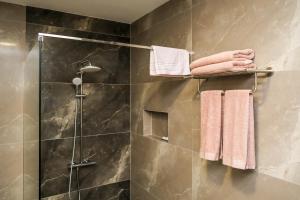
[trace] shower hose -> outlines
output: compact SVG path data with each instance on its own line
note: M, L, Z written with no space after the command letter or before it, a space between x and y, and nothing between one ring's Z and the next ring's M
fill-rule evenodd
M73 142L72 157L70 166L69 183L69 188L68 192L69 200L72 200L71 194L72 178L73 168L75 153L76 136L77 134L77 116L78 110L77 106L78 108L77 101L78 101L76 97L75 100L75 109L74 126L74 133Z

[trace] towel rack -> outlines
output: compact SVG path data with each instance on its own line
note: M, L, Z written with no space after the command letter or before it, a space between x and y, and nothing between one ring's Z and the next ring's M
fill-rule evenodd
M189 78L198 79L198 92L200 95L200 80L202 79L206 79L206 80L210 78L217 77L233 76L240 75L249 75L253 74L254 76L254 85L252 89L252 93L256 92L257 88L258 80L258 74L270 75L274 73L274 70L272 70L272 67L268 67L264 69L245 69L244 71L238 72L229 72L216 74L210 75L192 76L186 77L184 78Z

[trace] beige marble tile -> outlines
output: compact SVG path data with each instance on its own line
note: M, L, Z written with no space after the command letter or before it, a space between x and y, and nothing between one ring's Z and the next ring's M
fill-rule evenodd
M143 128L143 111L144 109L152 111L165 112L169 113L173 110L174 116L177 108L177 102L191 102L196 98L197 94L197 82L194 80L183 80L181 81L177 81L157 82L141 84L131 85L131 129L132 133L137 134L142 134ZM194 113L190 115L187 111L185 116L190 116L190 117L188 122L192 121L192 115L196 114ZM179 110L177 115L180 115ZM181 124L184 126L184 123ZM179 120L177 116L177 120Z
M193 110L192 101L179 101L172 105L169 112L168 130L169 134L169 143L172 144L180 146L185 148L192 149L192 134L193 114Z
M2 2L0 2L0 19L3 20L19 21L24 22L25 20L26 10L25 6L24 6L13 4Z
M194 58L195 58L226 50L249 48L255 49L256 53L256 62L259 67L264 67L268 65L273 65L276 70L298 70L299 56L298 58L300 43L299 37L300 25L299 17L300 13L300 8L296 5L300 2L292 0L279 0L275 3L271 3L267 0L249 0L243 1L221 0L203 0L203 1L194 1L193 14L193 50L195 53Z
M245 171L232 169L223 165L219 162L215 162L205 161L199 158L198 154L194 152L193 159L193 200L216 200L220 199L229 200L237 200L235 199L244 200L266 200L264 199L280 200L284 199L295 200L299 199L300 188L298 185L292 184L270 176L258 173L255 171Z
M167 20L157 25L152 27L146 31L139 34L131 38L132 43L147 45L158 45L191 50L192 48L191 41L192 37L191 32L191 12L190 10ZM170 78L150 77L149 72L149 60L150 54L149 50L131 49L131 83L136 83L156 81L163 80L170 80Z
M23 164L24 184L24 200L38 200L39 186L39 143L38 141L35 141L31 142L24 142L23 146Z
M14 199L19 200L21 200L23 195L22 194L23 186L22 188L23 182L23 156L22 152L23 148L22 144L3 144L1 145L0 146L0 160L3 162L0 162L0 175L0 195L1 199L6 200Z
M192 192L191 188L192 178L192 155L191 151L171 145L167 143L158 141L154 139L147 137L136 135L132 135L132 161L131 179L138 184L149 193L162 200L187 200L191 199Z
M23 77L23 61L25 53L24 50L25 35L24 37L25 29L25 23L10 21L0 21L0 25L1 29L0 38L1 65L0 82L1 95L0 104L0 112L2 113L0 116L0 137L1 139L0 144L21 142L22 141L23 105L22 107Z
M138 184L131 180L130 184L132 185L130 185L131 191L131 195L130 199L133 200L158 200L157 198L152 195L156 195L155 194L151 194L145 190L140 186Z
M300 151L300 134L299 136L300 126L299 116L300 112L300 96L298 91L300 90L300 83L298 77L300 76L300 72L276 72L269 80L262 84L255 100L256 106L256 135L257 153L258 171L262 173L294 183L300 186L300 178L299 174L300 166L300 159L299 155Z
M166 3L134 22L131 26L131 36L133 37L138 34L142 32L146 31L152 27L163 22L164 21L177 16L178 15L183 13L192 8L192 0L171 0Z

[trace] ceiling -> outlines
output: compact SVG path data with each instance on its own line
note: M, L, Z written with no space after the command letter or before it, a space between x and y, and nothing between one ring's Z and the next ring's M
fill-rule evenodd
M93 17L99 18L121 22L127 23L131 23L163 4L170 0L1 0L3 1L11 3L42 8L48 9L70 13L75 14Z

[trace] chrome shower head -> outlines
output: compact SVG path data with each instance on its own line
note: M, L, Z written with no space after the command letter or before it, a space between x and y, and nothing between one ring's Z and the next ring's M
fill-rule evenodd
M85 66L82 68L80 70L81 73L90 72L97 72L101 70L101 68L96 66L88 65L86 66Z
M75 78L73 78L72 83L77 87L82 84L82 79L77 77Z

